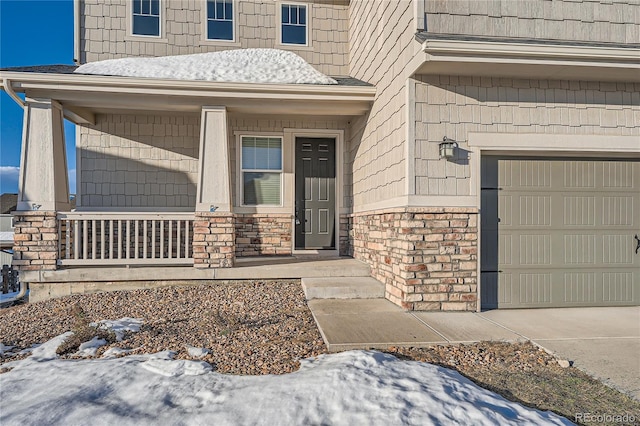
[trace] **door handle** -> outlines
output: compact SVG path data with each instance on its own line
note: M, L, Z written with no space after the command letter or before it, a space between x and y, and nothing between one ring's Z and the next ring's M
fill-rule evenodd
M637 245L635 249L635 254L639 254L638 253L640 249L640 239L637 234L633 237L636 239L637 243Z

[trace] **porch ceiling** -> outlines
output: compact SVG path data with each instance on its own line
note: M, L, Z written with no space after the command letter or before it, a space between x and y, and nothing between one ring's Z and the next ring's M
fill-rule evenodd
M415 74L439 74L465 76L502 77L525 79L539 79L601 81L635 83L640 82L640 45L636 44L619 45L610 43L593 43L550 40L510 39L440 34L420 33L416 38L422 43L422 54L415 70Z
M51 98L62 104L66 116L77 122L91 122L93 114L117 111L138 112L142 111L163 112L200 112L203 106L225 106L229 112L253 114L292 115L356 116L365 114L370 108L377 90L372 86L277 84L225 83L215 82L172 80L68 74L5 71L0 71L0 88L12 90L32 98Z

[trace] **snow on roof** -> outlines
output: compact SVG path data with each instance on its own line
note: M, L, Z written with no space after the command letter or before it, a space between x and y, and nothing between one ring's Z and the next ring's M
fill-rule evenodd
M294 53L277 49L237 49L224 51L187 55L144 58L126 58L106 60L85 64L76 69L75 73L188 80L199 80L224 82L269 83L292 84L317 84L330 85L338 84L335 80L317 71L302 58Z

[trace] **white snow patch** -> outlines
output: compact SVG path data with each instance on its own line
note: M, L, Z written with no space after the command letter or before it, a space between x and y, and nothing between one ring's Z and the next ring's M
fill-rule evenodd
M295 53L277 49L236 49L223 51L187 55L144 58L129 58L113 59L84 64L75 70L75 73L187 80L199 80L223 82L270 83L293 84L338 84L335 80L317 71L302 58Z
M84 357L91 357L95 356L97 349L107 344L107 340L96 337L89 341L81 344L80 343L77 354Z
M2 375L0 425L52 425L85 424L89 418L94 424L143 425L211 424L222 425L250 424L261 425L291 425L314 424L351 425L357 424L378 425L402 424L415 425L463 424L484 425L571 425L569 421L550 412L542 412L524 407L476 385L456 372L426 363L402 361L390 355L372 351L354 351L321 356L316 359L303 360L300 372L278 376L233 376L209 372L202 362L170 359L174 354L168 351L156 354L109 359L95 359L74 361L42 358L61 342L62 336L42 345L39 360L32 357L19 361L20 366Z
M201 358L205 356L210 353L210 350L209 350L205 348L198 348L188 345L186 347L189 355L195 358Z
M125 355L133 351L129 349L124 349L116 347L113 347L108 349L103 353L101 358L112 358L116 357L120 355Z
M113 331L115 333L117 341L122 341L125 331L134 332L138 332L143 323L143 319L125 317L118 320L102 320L95 323L91 323L90 325L101 329Z

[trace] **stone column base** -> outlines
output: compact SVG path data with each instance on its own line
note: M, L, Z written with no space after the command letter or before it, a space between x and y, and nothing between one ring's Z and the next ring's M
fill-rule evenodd
M15 226L14 235L14 254L12 264L18 271L47 270L53 270L57 269L58 236L58 223L56 219L56 212L52 211L16 211L14 214L14 222Z
M200 212L196 212L195 217L193 235L193 250L194 266L197 268L220 268L233 267L235 263L235 214L224 212L218 213Z

